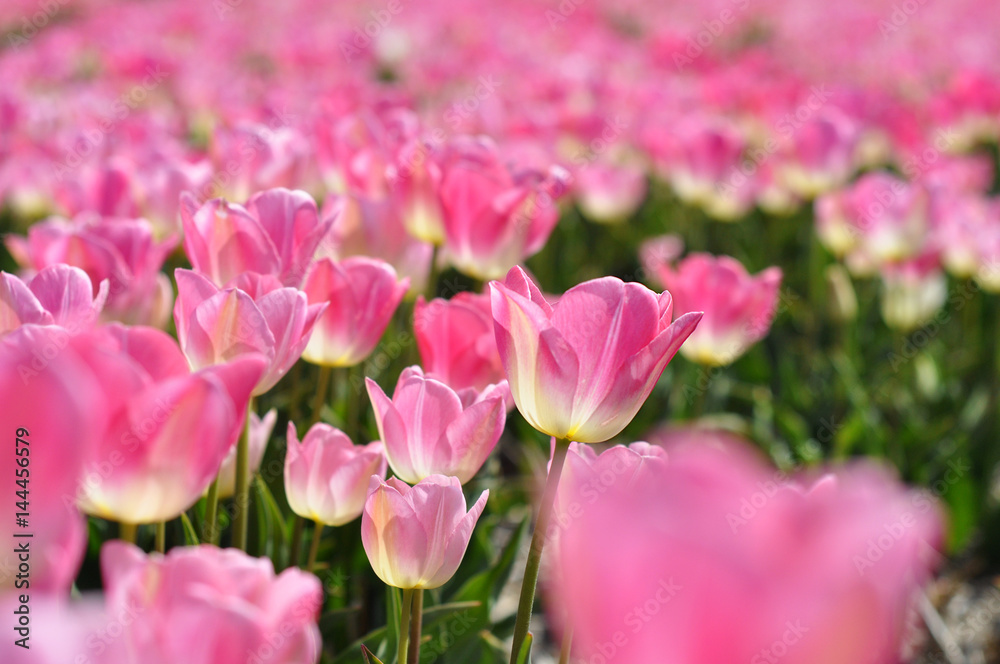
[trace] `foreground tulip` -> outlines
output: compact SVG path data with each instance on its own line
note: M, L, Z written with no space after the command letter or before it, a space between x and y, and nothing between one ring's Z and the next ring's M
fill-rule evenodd
M388 585L404 589L433 589L441 586L453 576L463 558L474 528L485 506L490 491L485 491L469 511L458 478L433 475L411 487L394 477L385 482L376 476L371 478L362 520L362 541L369 560L378 577Z
M409 483L416 483L432 475L456 476L463 485L476 474L496 445L503 430L506 416L505 402L506 382L489 386L481 392L469 388L459 393L441 382L425 376L419 366L406 368L401 374L391 400L373 380L366 378L367 390L372 403L379 434L385 446L388 461L395 475Z
M671 324L672 300L669 292L657 295L642 285L607 277L582 283L566 292L554 306L547 303L539 290L522 269L515 266L504 281L490 283L497 344L516 406L528 422L541 432L558 438L590 443L603 442L618 434L632 420L674 354L697 326L702 314L689 311Z
M373 442L366 445L354 445L344 433L324 423L313 424L300 444L293 422L288 423L288 441L284 472L286 494L290 508L298 515L324 525L337 526L346 524L360 516L364 507L371 476L385 477L386 463L382 442Z
M166 334L150 328L110 326L100 332L87 359L101 384L102 396L111 413L109 424L99 441L90 463L107 470L100 477L81 486L77 497L84 512L128 524L151 523L173 519L196 502L210 484L244 424L248 399L264 368L264 358L253 354L190 374L178 345Z
M573 630L575 655L582 661L634 662L765 663L866 662L892 664L899 661L900 642L915 593L928 578L942 534L940 515L931 498L906 490L882 469L861 465L846 468L803 488L763 464L745 447L713 447L692 443L669 448L669 460L633 484L615 484L563 530L550 605L554 617L567 616L567 628Z
M301 356L309 362L328 367L348 367L356 365L366 359L374 350L408 287L408 279L399 281L395 271L389 264L379 260L361 257L352 257L339 262L324 258L316 262L306 278L303 289L311 305L329 304L319 319Z
M313 664L319 660L321 646L317 620L324 601L319 579L292 567L276 576L270 559L255 558L233 549L222 550L208 545L172 549L167 555L146 554L133 545L114 540L105 544L101 552L101 566L105 583L107 611L111 616L131 607L133 617L121 625L121 637L131 653L141 653L141 661L150 664L243 664L259 661L275 664Z
M249 416L248 449L248 457L250 472L255 472L261 465L269 440L277 419L277 411L273 408L262 418L252 411ZM218 475L218 497L221 499L230 497L234 495L236 486L236 463L237 451L235 445L225 457Z
M481 390L504 379L503 368L496 343L489 295L462 292L447 300L438 297L428 302L419 297L414 310L414 330L422 365L429 376L440 380L456 390L470 388Z
M697 328L680 350L685 357L704 365L717 366L729 364L745 353L747 349L766 335L775 316L782 274L780 268L773 267L751 277L739 262L727 256L716 257L699 253L690 255L679 263L676 268L668 264L654 266L655 275L663 286L673 295L675 309L680 313L703 310L704 316Z
M179 342L192 367L201 368L227 362L249 353L260 354L267 358L268 366L253 394L257 396L266 392L277 383L300 357L315 323L326 305L309 306L305 294L295 288L281 287L274 277L250 274L242 275L237 281L238 287L219 288L194 271L179 269L174 272L178 287L178 297L175 305L174 316Z

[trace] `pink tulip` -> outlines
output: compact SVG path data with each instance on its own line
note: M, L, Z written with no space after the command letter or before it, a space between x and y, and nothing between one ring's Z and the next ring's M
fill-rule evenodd
M445 236L444 252L451 264L465 274L483 280L500 278L513 266L536 253L543 247L558 220L560 214L555 200L565 194L568 187L568 174L555 166L547 172L535 170L511 171L502 163L496 146L487 140L458 139L454 141L444 161L440 193L444 212Z
M504 281L490 284L497 345L518 411L538 430L552 436L582 442L603 442L618 434L634 417L668 363L701 320L701 313L686 313L671 324L672 302L670 292L656 294L638 283L625 283L611 276L585 282L567 291L554 306L545 301L540 291L520 267L513 268Z
M805 122L787 137L790 143L788 152L781 164L779 178L787 187L800 196L810 199L844 184L850 177L854 169L854 154L858 139L858 128L845 114L834 108L823 110ZM787 125L781 125L779 132L784 128L787 133Z
M276 664L313 664L319 661L321 646L317 621L323 602L320 580L293 567L276 576L270 559L251 557L240 551L209 546L174 548L166 555L146 554L133 545L120 541L109 541L101 550L101 566L105 583L107 612L112 615L131 607L134 618L121 626L121 638L132 653L141 653L142 661L151 664L245 664L260 661Z
M330 226L332 219L321 221L314 200L306 192L283 189L273 189L255 194L243 207L217 198L200 205L189 193L182 196L181 213L184 231L184 249L193 266L219 286L230 283L242 273L249 272L275 276L284 286L300 286L311 263L313 255Z
M303 185L310 148L308 139L296 127L247 122L239 122L233 127L219 127L212 135L210 152L218 174L213 180L221 187L223 195L238 200L244 200L255 192Z
M574 175L574 186L579 207L585 216L590 220L601 223L619 223L629 218L641 205L646 195L647 187L645 171L634 164L621 166L608 163L597 162L584 165Z
M882 273L881 311L884 320L888 326L894 329L908 332L931 321L948 299L948 289L946 277L940 266L936 256L928 255L918 259L884 267Z
M78 487L77 498L84 512L133 525L173 519L196 502L206 490L243 427L250 393L265 368L265 359L257 355L249 355L190 374L183 356L173 339L156 329L111 325L82 340L90 343L87 361L101 386L101 396L111 417L89 462L101 472Z
M692 361L711 366L725 365L733 362L767 334L775 315L782 274L780 268L772 267L755 276L750 276L739 262L727 256L715 257L708 254L696 253L679 262L676 268L666 264L656 266L656 277L673 295L677 312L684 313L696 310L704 310L704 317L696 330L681 348L681 353Z
M284 473L286 494L290 508L298 515L329 526L340 526L352 521L362 514L367 495L369 482L372 476L384 477L386 473L386 460L381 442L373 442L366 445L354 445L343 432L324 423L314 423L300 444L294 423L288 422L288 442Z
M426 303L423 297L418 298L414 311L414 330L422 364L429 376L438 379L457 391L469 388L480 390L505 379L503 369L496 343L489 295L462 292L447 300L438 297Z
M503 430L506 416L505 401L506 381L487 387L481 392L470 388L457 392L442 382L425 376L418 365L404 370L400 376L391 400L372 379L366 378L367 390L372 403L379 434L386 449L386 456L395 475L410 483L416 483L431 475L454 475L464 484L476 474L496 445Z
M395 270L388 264L379 260L361 257L352 257L339 262L327 258L317 261L307 275L303 288L310 304L315 306L328 305L325 311L319 318L303 354L304 359L318 365L334 367L354 366L367 358L375 348L408 288L408 279L398 281Z
M315 324L326 307L321 304L310 306L304 293L295 288L281 286L275 277L251 274L242 275L233 286L221 289L195 271L179 269L174 272L178 287L174 318L180 344L192 367L201 368L227 362L249 353L259 353L267 358L269 364L254 391L255 396L265 393L278 382L301 356Z
M476 524L485 506L490 491L484 491L469 511L458 478L431 475L412 487L395 478L383 481L375 475L371 479L362 517L362 541L369 560L378 577L388 585L404 589L434 589L446 583L455 573L464 555Z
M762 464L745 446L715 447L689 443L671 448L668 462L651 467L637 482L614 484L567 525L561 535L555 582L549 605L554 616L566 616L574 634L574 652L582 660L616 662L698 662L703 664L758 663L869 662L887 664L898 662L900 643L915 592L928 577L943 536L940 515L932 498L906 490L880 468L860 465L842 469L804 489ZM719 638L719 625L726 625L726 639ZM574 499L584 501L583 487L578 489Z
M91 281L94 299L99 296L102 282L109 281L109 291L103 313L104 320L117 320L130 324L145 324L161 327L166 323L173 297L172 289L168 277L159 270L177 242L172 239L160 243L154 239L151 225L146 220L105 219L89 216L80 216L71 221L54 218L32 225L27 238L8 236L7 245L15 259L31 272L40 271L46 267L62 263L83 269Z
M108 295L108 282L102 282L95 295L90 279L83 270L63 264L55 264L41 270L26 284L15 276L0 272L0 335L23 324L58 325L73 333L86 330L97 322Z
M255 472L261 465L269 440L277 419L277 410L273 408L262 418L252 411L249 416L248 453L248 460L251 473ZM236 446L233 446L226 455L218 475L218 495L221 500L235 495L236 471Z
M397 155L397 165L390 171L393 176L390 192L391 198L407 231L418 240L440 246L445 240L444 215L440 194L442 175L439 155L435 153L434 148L422 140L413 139L401 147Z

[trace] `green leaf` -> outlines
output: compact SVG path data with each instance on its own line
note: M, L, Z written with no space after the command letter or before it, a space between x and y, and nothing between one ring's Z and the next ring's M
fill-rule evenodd
M362 645L361 650L365 660L366 664L384 664L381 660L372 653L366 646Z
M516 660L516 664L528 664L530 651L533 640L533 635L529 631L522 645Z
M197 534L192 523L186 513L182 512L181 515L181 519L185 536L185 543L187 546L198 545L199 541Z

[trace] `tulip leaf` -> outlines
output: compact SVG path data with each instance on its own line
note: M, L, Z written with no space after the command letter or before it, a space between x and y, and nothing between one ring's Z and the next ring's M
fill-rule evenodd
M523 642L516 660L516 664L528 664L530 651L533 640L533 635L529 631Z
M362 645L361 650L366 664L384 664L381 660L372 653L366 646Z
M185 538L185 545L189 546L198 545L199 541L198 537L193 525L185 512L182 512L180 516L182 522Z

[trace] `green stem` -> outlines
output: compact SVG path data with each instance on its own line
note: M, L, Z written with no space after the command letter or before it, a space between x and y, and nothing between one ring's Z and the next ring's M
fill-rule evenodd
M573 634L572 628L567 627L564 633L561 646L559 664L569 664L572 646Z
M306 571L310 572L314 571L323 529L324 525L317 521L315 523L314 530L307 561Z
M250 494L249 441L250 415L253 408L253 398L247 406L247 419L237 446L235 489L235 511L232 534L232 546L246 552L249 516Z
M216 544L218 541L218 523L219 481L217 476L211 483L206 500L206 508L202 539L210 544Z
M422 629L423 589L416 589L414 594L411 615L408 657L408 664L418 664L421 643Z
M570 441L556 438L552 460L542 498L525 568L516 618L510 662L516 664L518 654L527 635L531 616L540 564L548 527L559 482Z
M119 525L119 538L124 541L135 544L137 539L137 524L132 524L121 522Z
M425 295L428 301L432 299L437 295L437 284L440 274L438 266L439 254L439 248L435 244L433 247L429 271L425 288Z
M305 519L299 515L295 515L288 562L289 567L298 566L300 557L301 546L304 532Z
M321 366L319 371L317 389L313 409L311 425L321 421L321 415L322 407L326 401L328 387L331 381L331 368L327 366Z
M155 550L160 553L165 553L166 547L166 521L161 521L156 524L155 541Z
M402 594L402 603L400 620L399 641L399 649L397 655L397 660L398 664L406 664L408 652L408 643L410 627L411 608L414 590L412 589L403 589Z

